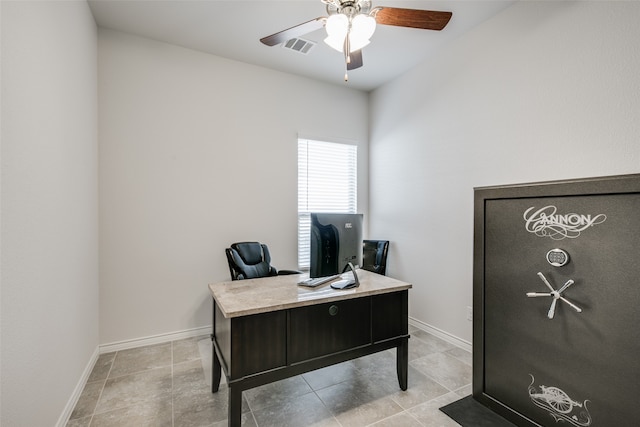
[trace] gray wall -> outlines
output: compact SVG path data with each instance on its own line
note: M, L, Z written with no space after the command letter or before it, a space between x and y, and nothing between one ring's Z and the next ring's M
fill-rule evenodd
M471 31L401 78L375 91L371 97L370 170L378 171L370 176L370 237L391 239L389 274L413 283L410 314L416 321L470 343L472 329L465 309L472 304L473 187L480 186L640 172L640 74L640 26L640 2L541 2L519 2Z
M258 240L269 245L273 264L279 268L297 268L297 136L355 141L359 151L359 211L367 216L368 96L364 93L335 85L330 85L112 31L99 30L100 216L100 338L102 345L201 327L211 324L211 298L206 284L230 279L224 248L237 241Z
M96 27L86 2L3 2L1 6L2 55L1 240L1 406L0 426L48 426L64 421L69 412L68 402L97 355L98 337L98 250L97 37Z

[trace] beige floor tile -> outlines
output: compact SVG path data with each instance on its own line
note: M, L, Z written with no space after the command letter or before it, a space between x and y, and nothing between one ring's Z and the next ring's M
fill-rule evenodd
M106 353L99 356L89 377L87 382L92 382L102 380L106 380L110 371L112 367L113 362L115 358L116 352L112 352L110 353Z
M171 355L172 342L160 344L125 350L117 352L109 376L111 378L163 367L171 366L172 353Z
M222 391L214 394L206 390L179 393L173 396L173 407L174 427L180 427L203 426L208 425L214 422L227 420L227 413L228 393Z
M90 382L86 384L72 413L70 419L84 418L93 414L106 381L100 381Z
M89 427L92 419L92 415L87 417L81 418L71 419L67 422L66 427Z
M472 353L457 347L450 350L445 351L446 354L454 357L471 366L472 366Z
M172 404L170 396L155 400L150 400L139 402L129 406L94 415L90 427L172 427Z
M429 354L433 353L438 352L437 348L434 344L430 344L419 338L414 336L409 339L409 345L408 343L409 350L408 357L409 361L411 361Z
M282 404L306 394L313 392L302 376L293 377L244 391L243 394L247 400L252 411L256 411L263 408L278 404Z
M408 409L424 403L448 393L450 391L442 385L425 375L416 369L410 366L408 376L408 386L406 391L403 391L398 388L391 396L403 409Z
M385 419L381 421L375 423L370 426L372 427L422 427L419 421L418 421L412 416L406 412L403 412Z
M242 415L241 422L241 426L244 427L257 427L257 425L254 418L252 412L247 412L249 413L243 413ZM228 422L225 418L225 420L216 422L211 425L206 427L226 427L228 426Z
M96 413L101 413L140 404L146 401L158 400L171 397L172 387L172 378L171 367L160 368L123 376L107 380L104 389L96 407Z
M472 395L472 385L470 384L467 385L455 391L459 396L464 397Z
M313 371L301 375L313 390L319 390L339 383L351 379L358 374L357 370L353 362L349 361Z
M343 427L354 427L367 426L377 421L391 416L397 414L403 410L391 398L383 398L372 401L363 403L348 410L334 415Z
M449 350L456 348L456 346L441 339L427 332L418 329L413 332L411 339L416 338L424 342L428 349L429 353L441 352Z
M374 422L402 412L402 408L396 403L379 383L363 377L359 377L351 381L346 381L316 392L330 412L335 416L343 427L358 426L365 426Z
M202 389L209 390L209 386L206 382L203 366L199 360L194 360L174 365L173 366L173 389L174 393L185 390L198 389Z
M459 427L459 425L440 410L439 408L460 399L458 395L454 393L448 393L444 395L423 404L417 406L407 411L425 427Z
M198 359L200 359L200 354L198 346L198 341L206 337L200 336L198 337L191 338L175 341L172 342L172 346L173 364L176 364Z
M449 391L454 391L472 382L472 367L463 362L458 359L443 353L434 353L412 361L410 365L417 369L424 374L446 387Z
M242 392L242 427L292 426L313 427L393 426L398 427L454 427L458 425L437 408L471 393L471 354L424 331L410 326L408 390L400 391L396 370L396 350L392 349ZM222 383L218 392L213 395L204 370L210 370L210 358L198 343L208 337L203 336L106 354L99 357L69 422L68 427L150 426L193 427L227 427L228 386Z
M174 427L185 426L196 426L206 425L227 419L228 389L226 385L221 386L217 393L211 393L210 387L205 380L201 360L194 360L173 366L173 397ZM243 413L251 412L243 393L243 404L242 409Z
M307 394L289 399L278 404L254 411L254 415L258 425L261 427L296 427L301 426L328 427L341 427L338 422L324 405L315 393L307 393Z

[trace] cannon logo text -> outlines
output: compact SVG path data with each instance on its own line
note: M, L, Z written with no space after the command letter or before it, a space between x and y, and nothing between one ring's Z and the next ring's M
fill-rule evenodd
M525 227L528 232L533 233L540 237L549 237L554 240L562 240L566 238L576 238L580 236L581 232L595 225L603 223L607 218L605 214L596 214L598 215L572 213L564 214L558 214L555 206L550 205L541 208L531 207L524 212Z

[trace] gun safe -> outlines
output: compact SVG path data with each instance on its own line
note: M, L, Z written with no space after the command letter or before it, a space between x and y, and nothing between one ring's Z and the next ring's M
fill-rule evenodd
M640 174L504 186L476 188L474 192L474 241L473 398L519 426L619 427L640 425L638 406L640 391Z

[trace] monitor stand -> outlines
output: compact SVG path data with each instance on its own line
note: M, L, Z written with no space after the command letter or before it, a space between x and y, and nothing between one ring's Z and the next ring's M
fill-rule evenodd
M342 279L334 282L330 285L334 289L348 289L360 286L359 283L358 277L356 273L355 268L352 263L348 262L348 266L351 271L353 275L353 278L347 279Z

